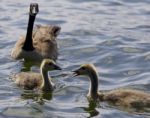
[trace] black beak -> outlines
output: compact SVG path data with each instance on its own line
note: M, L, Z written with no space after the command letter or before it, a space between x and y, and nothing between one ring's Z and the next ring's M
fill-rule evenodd
M62 70L59 66L55 65L54 68L56 70Z
M30 6L30 13L31 15L35 15L39 12L39 8L37 3L31 3Z
M73 73L73 77L80 75L78 68L77 70L72 71Z

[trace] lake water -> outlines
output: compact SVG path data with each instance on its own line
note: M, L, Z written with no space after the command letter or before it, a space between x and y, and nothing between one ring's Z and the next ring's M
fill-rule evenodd
M88 117L105 118L150 118L150 113L141 113L130 111L123 109L123 110L107 104L97 104L88 102L86 96L89 85L88 79L80 77L73 78L67 75L69 71L79 67L80 64L87 63L92 63L96 65L99 75L99 90L110 90L122 87L129 87L139 89L150 93L150 0L42 0L44 1L38 0L34 1L26 0L15 1L9 0L0 0L0 118L59 118L84 118ZM56 89L51 95L51 93L44 95L41 93L37 93L29 91L24 91L15 85L9 78L12 73L28 70L30 64L14 60L10 56L10 52L15 43L21 35L25 35L28 19L28 11L30 2L38 2L40 11L36 18L35 24L42 24L44 25L53 24L61 26L62 30L58 37L59 51L59 56L57 63L65 70L61 71L50 72L50 75L53 76L53 80L56 85ZM38 71L38 66L33 66L31 71Z

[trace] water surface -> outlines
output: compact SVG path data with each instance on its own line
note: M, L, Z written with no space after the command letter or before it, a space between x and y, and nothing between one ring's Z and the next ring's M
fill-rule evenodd
M68 71L76 68L81 64L90 62L96 65L99 75L99 90L110 90L121 87L129 87L139 89L150 93L150 47L149 49L150 41L150 0L79 0L42 0L44 1L37 0L33 2L39 3L40 11L36 19L35 24L53 24L61 26L62 30L58 38L59 48L59 58L57 62L64 70L64 72L54 72L50 73L54 78L53 80L57 87L55 91L52 93L45 94L22 90L13 83L9 78L12 73L28 70L29 63L25 63L21 61L16 61L10 58L10 52L15 43L21 35L25 35L26 31L28 16L28 8L31 1L29 0L14 1L8 0L1 0L0 7L0 60L0 117L5 118L29 118L33 117L37 118L46 117L44 118L55 117L84 118L84 117L111 118L113 117L118 118L150 118L150 113L141 113L124 110L111 106L106 103L102 104L89 103L87 100L86 95L89 85L88 79L79 77L73 78L65 75ZM33 67L32 70L38 70L38 67Z

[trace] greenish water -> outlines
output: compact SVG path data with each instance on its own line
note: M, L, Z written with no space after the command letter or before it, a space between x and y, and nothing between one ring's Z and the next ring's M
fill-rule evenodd
M62 30L58 38L59 50L59 56L57 63L65 70L52 72L48 73L53 77L53 81L56 85L56 90L52 93L42 93L35 91L25 91L16 86L9 78L14 73L21 71L27 71L33 63L13 60L10 56L10 52L15 43L21 35L25 35L26 31L28 16L28 8L31 1L29 0L14 1L8 0L1 0L0 7L0 76L0 117L5 118L58 118L66 117L71 118L82 118L86 117L107 118L149 118L150 114L146 112L145 113L141 113L133 111L129 111L126 109L121 109L111 106L106 103L89 103L86 97L89 85L88 79L79 77L73 78L67 75L68 72L76 68L81 64L86 63L91 63L95 64L99 73L99 90L110 90L122 87L129 87L139 89L150 93L150 23L150 0L85 0L64 0L60 1L56 0L36 0L40 7L40 11L36 19L35 24L55 24L61 26ZM37 63L30 69L33 71L39 71Z

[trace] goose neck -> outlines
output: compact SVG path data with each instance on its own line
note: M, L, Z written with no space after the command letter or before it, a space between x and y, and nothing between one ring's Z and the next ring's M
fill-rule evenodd
M93 70L89 72L90 86L88 95L93 96L97 96L98 90L98 77L97 73Z
M45 91L49 91L53 90L53 83L52 82L48 76L48 71L43 68L41 68L41 72L42 78L43 79L41 88Z
M27 51L33 51L34 49L33 45L33 41L32 37L33 27L36 15L33 15L29 14L28 26L27 29L26 38L24 44L23 49Z

